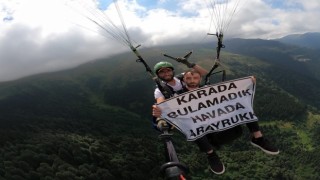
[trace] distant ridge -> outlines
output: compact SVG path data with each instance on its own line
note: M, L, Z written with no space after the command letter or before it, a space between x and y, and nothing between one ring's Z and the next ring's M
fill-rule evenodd
M289 35L275 40L282 42L283 43L300 46L303 47L311 48L316 49L320 49L320 32L307 32L309 33L299 34L295 34Z

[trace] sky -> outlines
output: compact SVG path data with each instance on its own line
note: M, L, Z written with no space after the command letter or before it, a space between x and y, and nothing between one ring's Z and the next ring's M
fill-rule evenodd
M116 4L111 0L0 0L0 81L9 81L36 74L61 70L75 67L79 65L96 59L109 57L115 54L130 50L130 46L135 47L139 45L144 48L165 45L208 42L213 41L214 36L208 36L207 33L223 33L225 38L253 38L270 39L279 38L291 34L299 34L307 32L319 32L320 28L318 21L320 14L320 0L314 0L192 0L118 0Z

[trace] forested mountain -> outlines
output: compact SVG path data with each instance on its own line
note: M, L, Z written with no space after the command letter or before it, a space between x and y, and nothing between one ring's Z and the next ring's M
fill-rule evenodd
M154 102L153 97L154 84L141 63L136 63L134 55L127 53L110 58L98 60L72 69L58 72L42 74L0 84L0 179L65 179L140 179L162 179L158 172L164 160L162 143L158 139L158 133L152 128L150 120L151 106ZM317 70L320 63L318 51L286 45L276 41L233 39L225 42L226 46L220 58L227 69L227 79L233 79L250 75L255 75L257 79L257 87L254 105L255 112L259 118L263 133L280 148L281 152L279 156L269 156L249 145L249 132L243 125L244 135L230 144L224 146L217 152L226 166L226 173L219 176L213 174L208 170L206 158L193 143L187 142L178 131L174 131L174 144L178 153L180 160L189 166L191 179L319 179L320 145L319 139L320 129L320 95L320 77ZM141 53L151 67L160 60L171 60L161 56L161 52L176 56L181 56L193 49L194 51L190 59L208 69L212 66L215 49L209 44L193 44L142 49ZM184 65L173 62L177 73L185 69ZM311 59L302 62L301 57ZM215 79L221 78L216 75Z
M314 49L320 49L320 33L318 32L307 32L309 33L299 34L294 34L290 35L277 39L276 40L284 43L298 46L302 47L306 47Z
M250 39L232 39L231 41L227 41L228 47L228 51L255 57L265 62L270 63L275 66L281 67L284 71L289 72L293 71L303 76L307 75L309 78L313 79L315 78L319 80L320 78L320 74L318 70L320 67L320 57L319 59L320 52L317 50L290 45L287 45L277 41L272 40Z

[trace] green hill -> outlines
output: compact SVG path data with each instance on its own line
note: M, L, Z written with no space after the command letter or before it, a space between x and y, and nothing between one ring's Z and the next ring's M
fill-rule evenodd
M320 33L318 32L307 32L309 33L299 34L295 34L289 35L275 40L288 44L290 44L298 46L311 48L315 49L319 49L320 43L319 44L320 37Z
M0 83L0 177L7 179L117 179L159 179L158 171L164 160L162 145L150 123L151 106L154 102L153 97L154 84L142 65L135 62L135 58L130 52L107 59L96 60L73 69L37 75L10 82ZM190 167L192 179L311 179L319 179L319 144L318 139L320 131L319 94L320 81L308 62L292 62L293 51L285 51L293 47L256 40L260 46L248 40L236 40L228 42L226 51L221 54L222 63L227 67L227 80L255 74L257 81L257 88L254 105L255 112L260 120L261 127L265 135L276 143L281 150L281 155L272 157L264 154L249 145L249 134L244 125L244 136L223 147L218 152L227 169L225 175L217 176L208 171L205 157L193 143L186 142L180 133L175 132L174 143L180 159ZM140 52L151 67L157 62L164 59L159 53L164 51L173 56L182 56L193 48L194 52L190 59L208 69L212 66L214 49L207 44L194 44L144 49ZM174 63L177 73L185 69L184 65ZM300 51L305 56L310 56L309 51ZM219 80L220 76L216 75L211 82Z

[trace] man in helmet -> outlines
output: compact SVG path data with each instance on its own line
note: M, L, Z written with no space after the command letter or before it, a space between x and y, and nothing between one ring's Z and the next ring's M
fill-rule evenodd
M171 88L172 92L177 94L198 88L199 88L203 76L205 76L208 72L203 68L193 63L189 63L186 59L182 62L181 62L181 58L179 62L186 64L188 68L193 68L188 70L183 73L183 77L178 78L174 76L174 68L172 64L168 62L163 61L158 63L154 66L154 71L157 75L159 79L163 81L165 85ZM206 152L210 166L211 171L217 174L224 174L225 168L223 164L218 156L215 152L213 147L208 140L207 135L195 141L201 151ZM165 126L169 126L164 120L160 118L161 111L155 104L153 107L153 114L156 118L154 119L158 129L161 130ZM165 97L162 93L159 88L156 88L154 94L156 103L160 103L165 101Z
M157 74L163 81L166 80L172 80L168 82L168 83L172 81L176 81L174 85L176 86L171 86L177 93L177 94L185 92L199 88L201 83L202 78L201 75L203 76L206 74L201 74L196 68L190 69L184 72L182 77L183 81L184 82L179 82L180 80L175 77L172 77L172 72L170 76L170 73L173 69L172 65L167 63L168 62L159 62L155 67L155 71L158 69L160 65L164 67L163 69L165 73L158 72ZM220 161L220 159L216 153L213 146L209 141L208 136L204 136L194 141L198 146L200 150L206 154L207 156L210 167L210 170L216 174L223 174L225 170L224 164ZM159 118L161 114L161 110L156 104L153 108L153 115L158 118L158 124L157 124L159 129L166 124L166 122L160 118ZM162 100L163 96L159 95L160 102L162 102ZM156 96L158 92L160 94L156 89L155 93L155 97ZM201 66L199 69L201 70ZM205 71L202 72L205 73Z
M159 79L163 82L163 85L170 89L171 97L178 92L182 90L183 90L184 84L182 80L181 75L177 77L175 77L174 69L173 65L169 62L166 61L162 61L157 63L154 67L154 71ZM178 60L177 61L181 63L186 65L189 69L190 68L194 69L199 72L201 76L204 76L209 72L200 66L194 63L190 63L187 59L183 58L178 58ZM167 97L161 92L159 87L157 87L154 92L154 96L157 104L163 102ZM154 118L154 123L160 131L162 126L166 126L167 124L163 119L159 118Z
M171 92L171 97L178 92L183 90L184 84L182 80L181 73L179 76L175 77L174 69L173 65L169 62L165 61L162 61L157 63L154 67L154 71L159 79L161 80L166 88L169 88ZM189 69L190 68L197 70L202 78L204 76L209 72L200 66L194 63L190 63L187 59L183 58L178 58L177 61L181 63L186 65ZM167 97L161 92L159 87L157 87L154 92L154 96L157 104L163 102ZM160 131L162 126L166 126L167 124L164 120L160 118L156 118L154 123L155 123L157 127Z
M225 170L225 167L216 153L212 144L217 138L210 134L198 139L195 142L199 147L201 151L206 152L211 171L216 174L223 174ZM279 154L279 150L275 147L265 138L264 138L257 122L252 122L246 124L248 128L252 134L251 144L256 147L260 148L263 151L268 154L275 155ZM193 69L185 72L183 76L183 84L182 91L175 91L179 93L185 92L199 88L201 80L201 73ZM152 114L156 117L161 117L161 110L158 106L154 105ZM229 131L224 134L223 133L221 137L223 140L223 136L231 136L229 133L238 134L238 129L234 129L234 132L231 128ZM158 122L157 126L161 129L161 126L166 125L166 122L160 118L157 118ZM253 78L254 84L255 82L255 78ZM163 77L166 78L168 77Z
M157 63L154 67L154 71L160 80L174 92L176 92L183 89L183 82L178 78L174 76L174 68L172 64L169 62L164 61ZM193 63L188 62L186 59L181 58L180 60L179 58L179 62L184 64L188 67L196 70L201 74L199 75L204 76L209 72L200 66ZM162 93L159 88L156 88L154 94L155 99L157 104L158 103L165 101L165 97Z

